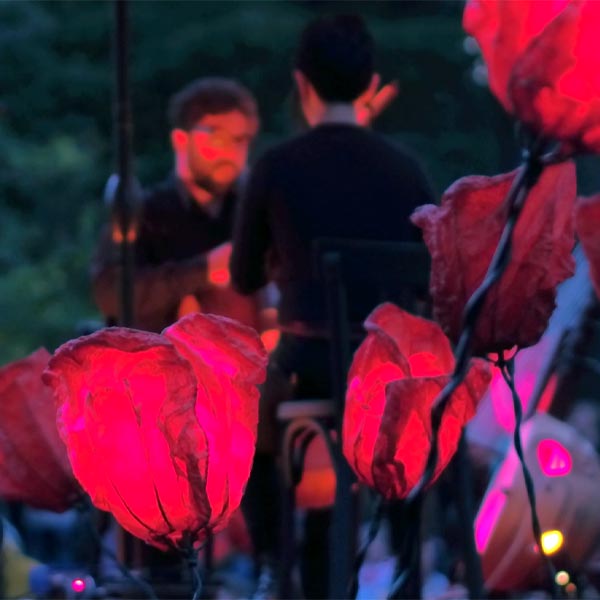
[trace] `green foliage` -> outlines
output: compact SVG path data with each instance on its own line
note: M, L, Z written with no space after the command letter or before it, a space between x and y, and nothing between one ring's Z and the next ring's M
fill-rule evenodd
M236 2L140 1L130 3L131 31L130 71L134 120L135 172L145 185L161 178L172 163L165 112L169 96L192 78L209 75L235 76L255 92L261 109L262 129L253 157L294 130L290 108L291 66L295 42L304 24L319 13L358 12L364 14L377 41L380 71L384 80L399 79L402 94L380 119L376 128L411 147L420 155L439 192L460 176L475 172L491 174L513 166L515 160L510 125L487 90L474 84L470 75L473 59L462 50L461 4L453 1L417 2L247 1ZM51 349L75 334L78 321L99 317L91 301L87 271L97 233L106 216L101 200L104 183L115 167L112 106L114 74L112 61L113 3L104 2L4 0L0 5L0 52L3 73L0 102L0 364L20 357L42 344Z

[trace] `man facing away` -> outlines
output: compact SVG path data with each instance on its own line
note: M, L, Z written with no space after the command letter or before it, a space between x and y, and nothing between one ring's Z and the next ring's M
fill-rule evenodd
M313 274L312 242L322 237L354 240L419 241L419 231L409 222L409 216L418 205L434 201L430 188L419 164L405 151L362 126L356 111L371 96L379 78L374 71L374 43L361 18L349 14L318 19L304 30L298 46L293 74L303 113L310 130L268 151L254 167L236 221L231 262L232 284L242 293L251 294L273 280L280 291L279 319L282 336L271 358L269 374L262 394L257 453L244 501L245 510L256 549L264 565L277 559L278 522L274 440L276 404L283 399L274 390L280 380L295 381L295 398L330 398L329 349L325 294L321 283ZM328 512L307 515L302 569L304 593L309 599L328 596L327 542ZM378 301L367 287L347 290L349 315L356 329Z
M247 163L249 148L258 130L259 121L256 103L250 92L236 81L223 78L206 78L193 81L171 98L168 113L171 128L170 137L174 155L175 169L165 180L145 193L142 200L135 243L134 296L135 327L159 332L185 314L199 310L236 318L248 325L257 326L258 313L256 303L237 294L229 285L228 259L230 254L233 217ZM119 315L118 274L118 244L113 240L108 226L103 233L91 268L94 299L109 324L116 323Z

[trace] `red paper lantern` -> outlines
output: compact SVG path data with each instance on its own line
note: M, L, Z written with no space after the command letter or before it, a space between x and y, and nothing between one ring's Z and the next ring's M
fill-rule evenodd
M600 299L600 237L598 233L600 229L600 194L590 197L581 197L576 200L575 209L575 227L577 235L580 241L589 264L590 277L596 294Z
M454 358L449 342L437 324L410 314L388 302L376 308L365 322L368 335L355 354L349 374L343 425L343 452L360 481L376 489L387 499L405 498L423 475L432 439L431 412L435 399L449 380L454 367ZM475 409L490 380L490 366L482 359L474 359L465 380L453 394L444 412L439 435L439 456L434 478L438 477L454 455L464 425L475 413Z
M193 313L165 330L161 335L122 328L109 328L67 343L57 350L44 376L60 403L59 424L75 474L97 507L111 512L127 531L160 548L181 547L191 542L200 543L208 533L223 529L233 511L238 507L250 472L255 446L258 415L258 385L265 377L266 354L255 331L227 318Z
M600 152L600 41L597 34L600 29L600 3L594 0L522 0L516 2L501 0L469 0L465 9L463 23L465 30L477 39L488 67L490 87L506 109L532 128L546 137L563 141L566 151L582 150Z
M25 358L6 365L0 369L0 496L5 500L20 501L37 508L61 512L72 506L81 493L70 467L65 446L60 439L56 426L56 408L50 390L43 385L41 377L51 355L42 348Z
M490 290L478 322L473 341L474 354L485 354L509 349L516 345L522 348L535 344L540 338L555 307L556 286L574 273L574 260L571 255L574 244L574 229L572 213L576 190L575 168L571 161L546 168L529 194L515 228L510 261L499 282ZM462 315L467 301L483 280L499 241L507 219L506 197L516 175L515 171L494 177L470 176L458 180L443 194L441 206L427 205L417 208L410 219L421 229L432 258L430 286L435 318L452 341L457 342L462 326Z

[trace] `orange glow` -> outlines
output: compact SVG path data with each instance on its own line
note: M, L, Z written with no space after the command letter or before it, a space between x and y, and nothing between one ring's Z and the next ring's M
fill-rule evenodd
M301 480L296 488L296 505L301 508L308 509L316 509L325 508L333 505L336 488L336 476L325 443L321 437L317 436L309 444L306 452L304 468Z
M279 329L270 329L263 331L260 335L261 339L268 353L273 352L277 346L281 335Z
M545 555L550 555L555 553L563 546L563 535L561 531L557 530L552 530L543 532L541 538L542 549Z
M113 223L111 233L112 241L116 244L121 244L124 238L120 227L117 223ZM127 232L126 239L127 243L131 244L135 242L137 238L137 230L136 226L132 224L129 228Z
M194 295L190 294L183 297L180 302L178 310L178 319L182 318L187 315L198 312L202 312L201 306L197 299Z
M564 570L556 573L555 580L556 583L561 586L565 586L570 582L570 578L569 574L565 571Z

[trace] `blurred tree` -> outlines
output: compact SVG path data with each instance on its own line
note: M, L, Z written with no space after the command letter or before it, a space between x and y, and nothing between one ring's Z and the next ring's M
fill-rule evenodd
M464 51L461 24L462 3L445 0L436 2L246 1L221 2L163 1L131 2L131 66L135 171L145 185L162 177L172 163L165 112L169 96L192 78L209 75L238 77L258 96L263 126L254 156L292 132L290 64L297 36L307 21L321 13L357 12L364 15L377 41L380 71L384 80L399 79L402 94L376 124L376 128L416 149L440 192L459 176L471 173L491 174L514 166L516 159L510 123L485 87L476 84L471 72L475 58ZM78 320L98 317L89 295L87 268L98 230L106 217L101 200L104 183L114 167L112 120L113 79L111 54L112 2L94 2L6 0L0 3L0 55L2 63L0 94L0 364L20 357L43 343L50 349L74 335Z

